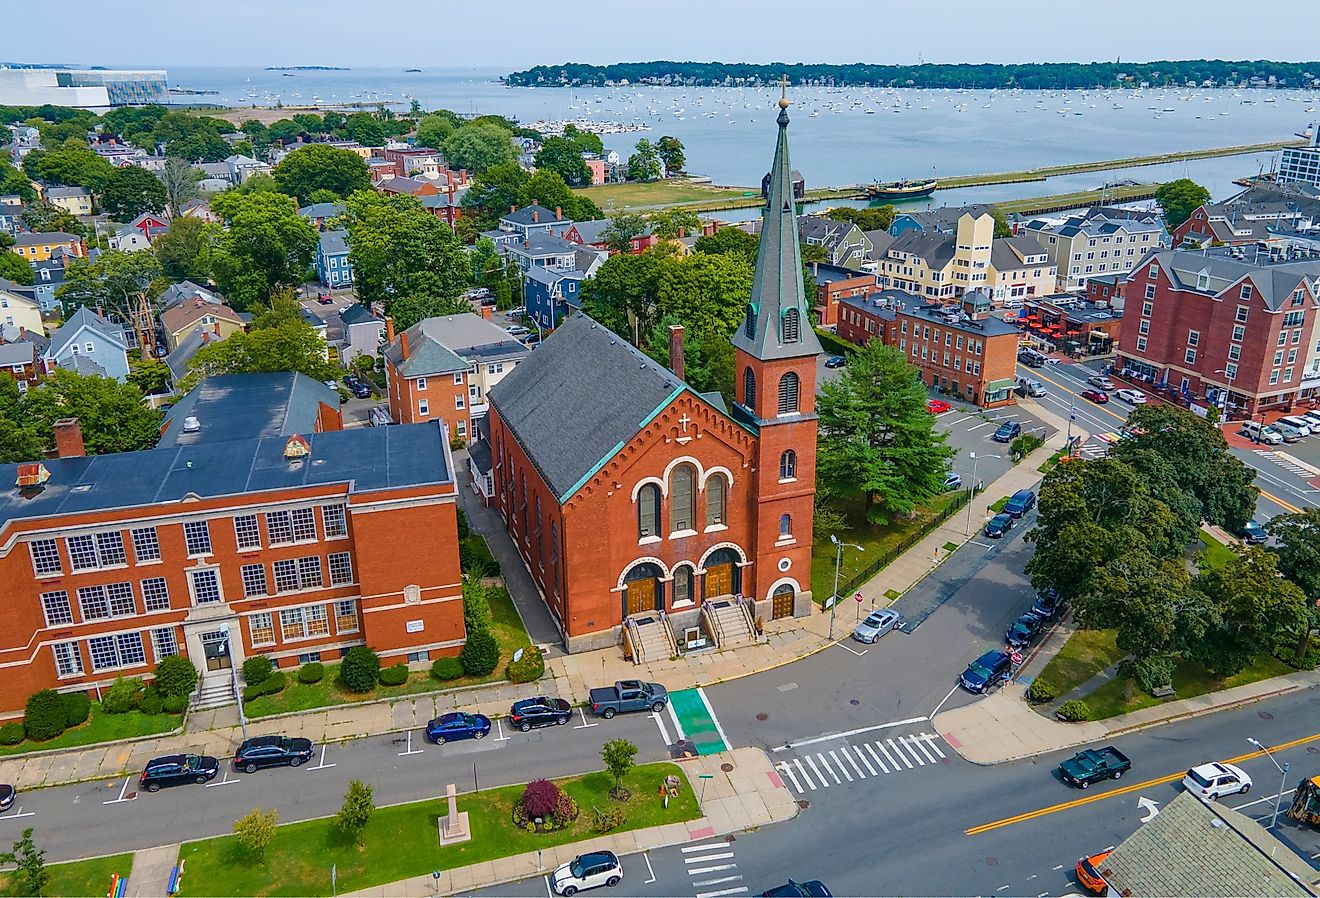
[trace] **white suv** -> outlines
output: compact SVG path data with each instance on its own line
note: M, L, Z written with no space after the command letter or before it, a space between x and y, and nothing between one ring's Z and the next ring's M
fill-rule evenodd
M1129 388L1124 388L1116 391L1115 395L1119 398L1133 405L1144 405L1147 401L1146 397L1140 390Z
M603 885L613 887L623 879L624 871L617 856L611 851L599 851L581 855L557 868L551 878L551 884L555 893L566 898L581 890L593 888Z
M1248 793L1252 785L1251 777L1237 766L1225 763L1213 762L1194 767L1188 771L1183 780L1184 789L1207 801L1217 800L1227 795Z

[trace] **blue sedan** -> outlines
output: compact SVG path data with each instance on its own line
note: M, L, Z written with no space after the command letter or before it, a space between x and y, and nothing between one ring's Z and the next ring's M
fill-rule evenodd
M449 741L472 738L478 740L484 738L491 730L491 720L484 715L459 712L450 712L430 721L426 728L426 738L437 745Z

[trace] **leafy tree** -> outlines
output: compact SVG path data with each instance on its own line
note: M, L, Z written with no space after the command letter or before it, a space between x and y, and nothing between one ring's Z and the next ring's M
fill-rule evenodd
M284 143L295 140L303 131L301 127L290 119L281 119L272 123L267 129L267 136L269 140Z
M662 315L673 315L695 332L731 335L743 318L748 297L752 294L753 267L738 257L695 254L681 261L664 266L656 294L658 307Z
M1234 554L1222 567L1206 569L1197 579L1197 585L1217 610L1223 625L1208 628L1195 653L1211 671L1221 676L1233 675L1248 666L1256 655L1271 651L1280 640L1294 638L1308 623L1308 602L1305 594L1296 584L1280 578L1276 555L1257 546Z
M10 280L21 285L32 285L35 280L35 272L31 265L23 258L12 252L6 247L0 247L0 279Z
M194 115L180 111L169 111L161 117L152 132L153 141L165 144L165 154L192 163L221 161L232 154L231 146L220 135L236 129L229 123L215 118Z
M163 274L161 264L155 253L146 251L133 252L108 250L101 253L95 261L82 258L72 258L66 267L65 278L55 295L71 312L80 306L102 308L123 320L130 320L137 301L137 294L150 289L152 283Z
M61 208L40 200L25 205L20 221L27 230L33 232L62 232L81 237L86 237L87 229L77 218Z
M134 365L127 376L127 381L135 386L145 395L159 394L165 392L171 376L170 370L164 362L149 358L142 360Z
M711 235L703 235L694 242L693 248L695 252L711 255L732 255L740 257L754 265L760 238L739 228L727 226L718 229Z
M24 157L22 165L25 174L48 184L84 187L96 194L103 192L116 171L115 167L85 145L75 147L61 147L49 150L35 150Z
M373 650L366 646L359 645L350 649L344 657L340 667L339 681L342 686L352 692L363 693L371 691L377 684L380 672L380 659Z
M572 141L581 152L594 154L599 156L604 154L604 147L599 135L592 132L578 129L576 125L569 123L563 128L563 138Z
M42 458L46 444L32 428L8 416L0 415L0 462L11 463L36 460Z
M33 839L33 828L29 827L24 829L19 840L14 842L10 851L0 854L0 865L14 865L17 879L21 894L40 896L49 882L52 874L45 866L45 851L36 848Z
M367 163L354 151L323 144L311 144L289 153L273 170L273 175L281 191L297 198L302 206L308 204L312 193L317 190L329 190L337 197L346 197L355 191L371 189L371 181Z
M361 191L348 198L346 215L350 246L350 259L353 266L358 299L365 304L379 301L385 303L388 311L392 302L401 297L430 297L448 300L455 298L470 283L470 267L461 245L451 229L428 212L415 197L404 195L385 196L374 192Z
M383 146L387 140L385 130L380 120L370 113L362 112L356 112L347 116L343 130L345 136L357 141L365 146L376 147Z
M491 239L487 237L478 238L469 255L472 266L472 280L474 284L487 287L493 287L493 282L503 278L504 261Z
M498 666L500 655L499 645L494 635L483 629L469 632L459 656L465 675L478 677L490 675Z
M165 209L172 218L180 217L184 205L199 195L198 185L203 173L184 160L174 157L167 157L159 177L165 193Z
M647 139L641 138L636 145L634 153L630 155L627 161L627 175L629 180L636 181L652 181L660 179L663 174L662 163L654 145Z
M362 844L364 831L375 809L372 787L355 778L350 783L340 810L336 817L337 825L352 837L358 844Z
M1206 188L1187 178L1182 178L1159 185L1154 197L1163 211L1166 226L1171 230L1185 222L1198 207L1209 202L1212 197Z
M209 260L210 250L219 235L219 227L192 216L179 216L174 219L167 230L156 239L154 250L165 276L177 280L205 281L210 275Z
M603 217L603 213L595 203L586 197L571 191L561 177L555 172L542 170L533 173L527 182L524 205L536 201L542 206L551 210L559 208L565 217L575 221L597 220Z
M415 141L416 146L438 149L450 134L457 130L458 125L454 119L440 114L430 114L422 117L416 128Z
M643 215L632 213L621 213L611 217L609 224L602 230L601 235L609 249L621 253L630 253L632 239L645 233L648 226L648 221Z
M37 192L29 178L6 159L0 159L0 195L16 195L25 203L34 201L37 197Z
M274 839L278 830L278 816L275 808L268 811L255 808L234 823L233 830L239 843L259 861L264 861L267 848Z
M114 170L102 192L101 204L105 211L122 220L128 221L145 212L161 212L166 209L168 198L164 185L153 173L136 166L126 166Z
M389 313L394 318L396 329L405 329L424 319L471 312L472 306L468 301L459 296L445 297L411 295L392 300L389 304Z
M800 243L800 253L801 259L804 264L820 263L828 263L830 258L828 249L824 246L820 244L814 244ZM813 291L809 291L806 295L810 295Z
M318 188L310 193L307 198L307 203L310 205L325 203L337 204L341 202L343 198L331 190L323 188Z
M1278 558L1278 567L1282 574L1302 589L1308 597L1320 597L1320 509L1309 508L1297 513L1276 516L1266 524L1266 530L1276 539L1277 545L1273 548Z
M990 213L995 222L993 234L993 238L1006 238L1012 236L1012 229L1003 213L996 206L990 206Z
M683 236L700 234L702 225L700 219L695 212L681 208L676 207L657 211L649 214L648 219L656 236L663 240L673 240Z
M293 199L282 194L262 192L248 194L227 191L214 197L211 204L214 212L222 217L228 228L217 236L210 254L210 263L220 289L237 308L244 309L265 301L279 288L300 284L313 257L319 238L313 225L297 214L297 205Z
M892 223L896 213L896 207L890 203L878 206L870 206L862 208L841 206L829 209L824 216L836 221L855 223L862 231L887 230Z
M111 378L81 374L59 368L37 388L29 391L22 401L22 419L41 439L45 446L54 447L53 424L58 419L73 417L79 421L88 454L134 451L153 447L159 435L160 411L143 405L141 392L132 384L120 384Z
M553 136L545 139L535 157L535 164L537 168L556 172L569 186L582 186L591 184L591 173L576 142L566 138Z
M614 793L620 793L623 788L623 781L635 766L635 759L638 752L638 747L626 739L616 738L606 742L601 751L602 759L615 782Z
M196 668L188 658L175 654L161 659L155 667L153 684L158 691L167 696L187 697L196 687L199 675Z
M694 332L688 333L685 328L684 341L685 381L699 392L719 392L728 400L735 398L734 369L734 348L727 335ZM647 353L666 367L672 367L672 360L669 355L669 325L681 323L675 316L662 318L650 331L647 341Z
M513 142L511 132L490 122L474 121L460 127L444 139L441 147L451 168L464 169L479 174L497 165L517 163L519 153Z
M640 342L639 337L649 329L654 318L660 280L664 269L671 263L648 251L640 255L622 254L611 256L597 271L596 275L582 284L581 295L583 312L616 333L630 337L635 344Z
M530 174L514 162L493 166L474 177L471 185L462 200L464 219L475 220L480 230L489 230L495 227L500 216L508 213L511 207L517 207L524 204Z
M266 125L256 119L249 119L240 124L239 129L246 135L253 147L259 151L263 152L268 148L270 141L269 131Z
M203 346L190 363L190 372L181 387L187 389L207 376L234 373L296 371L318 380L334 379L337 369L326 360L325 343L312 326L301 319L263 328L254 327L246 333L236 333L224 340Z
M667 175L684 173L686 161L684 146L677 138L667 135L659 138L655 145L655 151L664 167Z
M858 496L863 497L867 521L880 524L892 514L910 515L918 505L943 491L946 461L955 453L945 445L946 434L934 430L934 419L926 409L926 393L911 365L897 348L872 340L852 356L839 379L824 384L816 406L820 422L817 475L824 492L832 496Z

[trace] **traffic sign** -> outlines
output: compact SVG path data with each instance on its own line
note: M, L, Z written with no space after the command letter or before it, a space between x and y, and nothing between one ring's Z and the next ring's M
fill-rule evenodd
M859 592L857 592L854 597L857 603L861 603L863 600L863 595Z
M1016 665L1020 665L1023 661L1023 657L1021 653L1015 651L1011 653L1010 658L1012 663Z

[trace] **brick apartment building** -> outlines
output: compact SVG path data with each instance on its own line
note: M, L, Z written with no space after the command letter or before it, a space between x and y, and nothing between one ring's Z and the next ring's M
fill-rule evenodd
M876 291L878 287L877 277L869 272L821 264L812 264L811 270L816 282L815 302L811 313L816 324L823 327L835 327L838 323L838 302L845 297L862 296Z
M995 407L1013 403L1018 342L1018 329L989 314L991 300L983 290L964 294L959 307L936 303L927 304L922 298L899 290L886 290L866 296L842 298L837 336L861 346L875 338L902 351L913 366L919 369L922 382L983 407Z
M170 445L150 450L85 457L79 423L71 419L56 423L57 459L0 466L0 528L3 532L0 573L6 596L0 616L0 716L19 716L29 695L43 688L95 692L120 676L143 676L167 654L186 654L202 672L203 687L227 684L246 656L262 652L281 667L337 658L351 646L368 644L390 664L456 654L464 642L452 462L440 427L432 425L290 433L317 412L297 389L272 401L263 400L263 378L302 378L286 375L238 375L229 412L216 403L186 423Z
M1188 401L1200 404L1208 402L1243 416L1315 396L1320 389L1320 322L1316 288L1320 273L1320 260L1259 261L1234 258L1233 248L1203 251L1168 251L1150 252L1132 272L1123 286L1125 308L1116 367L1150 383L1177 390Z

